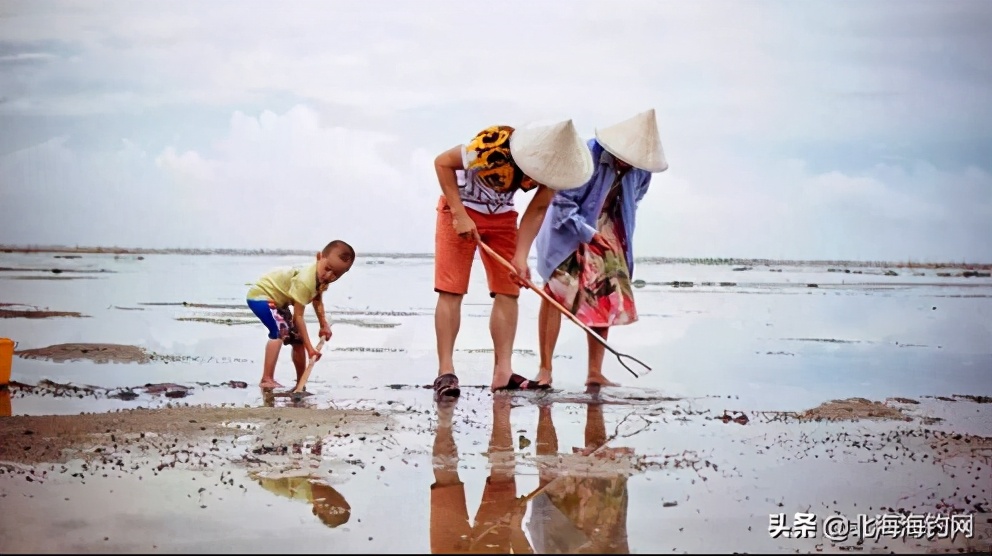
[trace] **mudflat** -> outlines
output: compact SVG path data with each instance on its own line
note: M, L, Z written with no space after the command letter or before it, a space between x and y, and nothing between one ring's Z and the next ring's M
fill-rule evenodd
M816 265L643 263L636 295L641 321L610 334L611 345L652 365L653 373L633 379L607 354L605 373L622 386L592 391L584 389L585 337L565 322L554 362L554 391L493 394L487 389L493 356L487 326L490 299L483 293L467 296L455 358L463 393L456 404L436 404L429 386L435 375L431 260L385 256L365 259L329 293L328 307L337 324L300 402L257 386L266 335L241 300L250 280L288 257L155 254L136 256L79 252L58 260L59 276L87 276L87 280L20 279L52 276L48 254L4 254L2 279L11 311L48 311L81 316L10 313L0 321L0 335L17 340L11 383L0 395L0 530L4 552L64 552L501 552L932 552L989 551L992 494L992 351L984 316L992 309L992 281L967 269ZM522 317L513 362L518 374L536 375L538 346L532 319ZM295 370L283 352L276 379L290 385ZM520 315L537 315L538 297L521 295ZM485 292L485 274L476 274L471 291Z

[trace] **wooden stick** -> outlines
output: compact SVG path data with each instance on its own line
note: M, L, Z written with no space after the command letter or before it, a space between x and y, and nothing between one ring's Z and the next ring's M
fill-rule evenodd
M309 363L304 373L299 380L293 392L295 394L302 392L314 366L318 358L313 358ZM322 337L316 347L316 352L320 352L325 342L325 341Z
M519 277L528 287L540 295L562 313L588 333L588 334L608 348L605 340L598 334L578 319L567 309L541 289L528 280ZM501 264L513 272L517 272L514 266L484 243L480 241L479 244L488 254Z
M581 328L591 337L619 358L623 357L627 357L635 361L650 371L651 368L639 360L628 355L620 353L608 345L605 339L582 322L567 309L544 291L536 286L529 280L519 277L524 284L530 289L537 293L556 308L560 312ZM480 240L478 242L482 249L484 250L498 262L515 274L517 271L513 265ZM641 377L631 369L620 359L621 364L632 374L636 377Z

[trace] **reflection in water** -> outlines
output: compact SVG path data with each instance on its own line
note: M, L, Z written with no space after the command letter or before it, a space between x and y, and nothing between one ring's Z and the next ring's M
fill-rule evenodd
M10 389L6 386L2 386L0 389L0 417L7 417L12 415L12 406Z
M455 402L438 403L438 423L433 450L434 464L434 482L431 486L430 536L432 553L629 553L626 526L627 502L627 472L609 464L613 455L630 455L630 449L612 449L606 447L607 438L602 404L588 404L584 448L573 448L574 457L559 457L557 435L551 415L551 403L540 406L537 439L537 452L541 461L540 484L537 490L525 496L516 497L515 458L510 420L511 401L509 396L495 395L493 399L493 420L488 452L490 468L474 524L470 524L464 488L458 474L458 454L452 431L452 420ZM534 502L528 528L534 543L533 547L521 527L530 500Z
M312 476L257 476L256 479L262 487L276 494L292 499L306 501L313 505L312 512L328 527L334 528L347 523L350 518L350 506L343 496L331 486Z
M264 407L275 407L275 391L271 388L260 388L261 393Z
M458 475L458 455L452 432L452 420L455 402L439 402L438 407L438 424L433 451L435 483L431 485L431 505L430 536L432 553L533 553L521 527L526 508L526 502L516 497L515 462L510 421L510 399L506 396L493 396L493 425L489 446L490 474L487 478L480 506L476 513L474 528L469 522L464 486Z
M262 400L263 407L276 407L276 398L283 398L284 400L281 405L285 406L300 407L305 407L307 404L303 401L308 397L314 395L305 389L302 391L300 399L294 399L294 394L291 389L277 392L272 388L264 387L260 387L260 391Z
M537 552L551 554L588 553L629 554L626 524L628 500L627 474L618 470L605 469L586 473L564 472L546 462L541 465L540 488L544 490L534 498L531 517L527 525ZM584 448L572 447L573 453L609 460L614 456L630 455L628 449L605 448L607 440L602 404L588 404ZM537 439L537 453L544 459L556 459L558 452L558 441L551 414L551 406L540 406Z

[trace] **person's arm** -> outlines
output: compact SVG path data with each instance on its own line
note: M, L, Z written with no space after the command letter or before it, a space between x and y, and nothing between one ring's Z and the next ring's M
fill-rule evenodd
M454 222L456 232L460 235L465 235L469 234L477 240L479 239L478 233L474 223L468 215L459 195L456 171L464 169L463 156L463 146L456 146L440 154L435 160L435 168L440 187L450 209Z
M527 260L530 250L543 222L548 208L554 195L555 191L545 186L539 186L522 217L519 226L516 253L514 259L514 265L517 270L517 274L522 278L529 280L530 276Z
M646 194L650 186L652 175L651 173L647 173L646 177L639 182L635 191L635 207L639 204Z
M315 312L320 326L320 330L318 335L326 340L330 340L331 332L330 323L326 315L325 309L322 298L322 292L317 294L312 303Z
M303 341L307 353L312 356L316 351L313 346L308 333L304 318L305 305L302 304L297 301L293 301L293 321L295 326Z
M550 208L551 214L546 217L552 218L551 224L555 230L564 226L572 228L579 236L584 243L590 243L594 235L597 231L595 227L591 226L580 213L580 204L589 191L590 184L576 189L560 191L553 195Z

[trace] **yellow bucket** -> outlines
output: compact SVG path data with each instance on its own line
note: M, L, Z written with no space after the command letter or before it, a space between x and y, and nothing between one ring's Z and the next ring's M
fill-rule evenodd
M9 384L11 377L12 363L15 345L15 342L8 338L0 338L0 386L5 386Z

